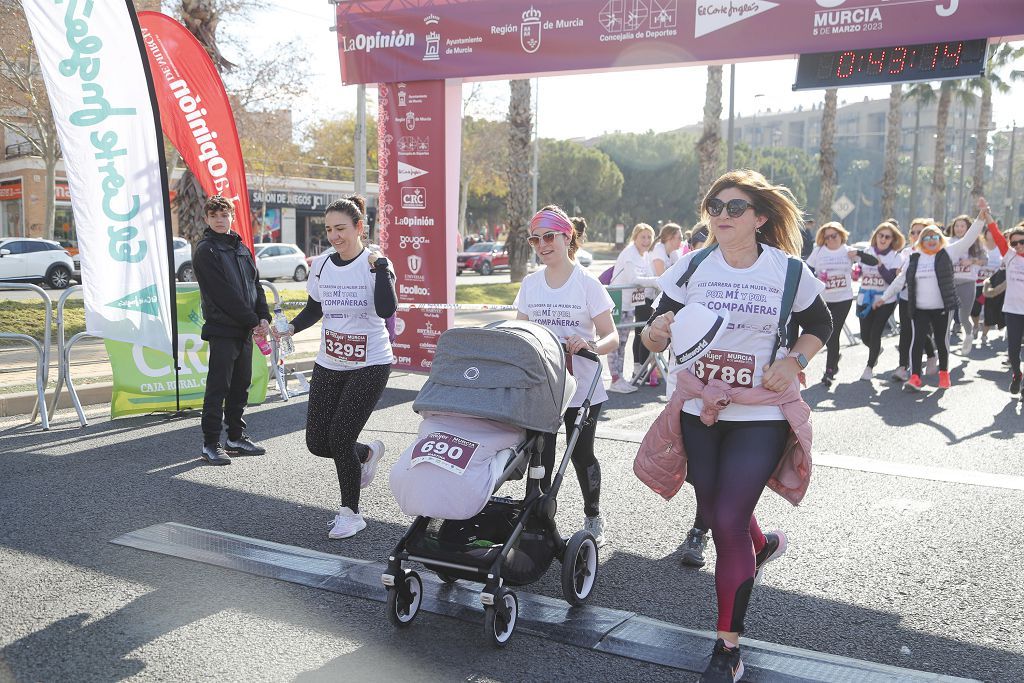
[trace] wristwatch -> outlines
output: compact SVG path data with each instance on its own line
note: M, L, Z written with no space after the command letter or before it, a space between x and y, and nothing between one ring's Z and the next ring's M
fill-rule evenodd
M800 366L801 370L805 369L808 364L808 360L804 354L797 352L789 353L788 357L795 359L799 366Z

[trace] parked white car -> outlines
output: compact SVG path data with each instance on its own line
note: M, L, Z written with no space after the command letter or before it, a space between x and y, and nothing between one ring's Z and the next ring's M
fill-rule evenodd
M172 242L174 261L175 274L178 281L187 282L195 281L194 271L192 265L192 247L189 241L180 237L174 237Z
M0 281L17 281L35 283L44 283L54 289L65 289L70 285L73 275L74 263L68 252L55 241L32 238L0 238Z
M309 273L305 254L295 244L261 243L255 245L256 264L260 279L269 280L280 278L290 278L296 281L304 281Z
M575 254L576 261L585 268L590 266L593 261L593 257L591 253L585 249L579 248Z

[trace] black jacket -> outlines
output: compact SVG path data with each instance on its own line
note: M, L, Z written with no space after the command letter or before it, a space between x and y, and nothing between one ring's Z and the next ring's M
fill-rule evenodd
M264 291L260 284L254 259L248 248L242 243L239 235L233 232L222 234L206 228L203 239L197 244L193 258L193 269L200 288L203 312L205 320L202 330L202 338L219 337L244 338L263 320L271 320Z

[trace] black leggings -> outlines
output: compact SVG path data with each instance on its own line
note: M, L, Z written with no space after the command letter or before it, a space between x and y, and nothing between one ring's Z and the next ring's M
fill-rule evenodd
M874 368L880 355L882 339L889 319L896 307L896 301L870 311L866 316L859 318L861 340L869 350L867 367Z
M650 354L650 352L642 342L640 333L643 328L633 328L633 334L632 351L635 364L642 364L646 362ZM653 313L653 300L647 299L645 305L637 305L634 310L635 322L644 322L648 320Z
M925 351L925 342L930 337L934 342L938 357L940 371L948 371L948 359L947 332L949 324L949 312L945 310L917 309L914 313L912 323L913 340L912 345L912 374L922 375L922 355Z
M327 369L314 363L308 401L306 431L306 442L308 450L315 455L333 459L336 467L341 495L341 504L358 513L360 492L361 464L368 456L368 447L357 442L357 438L368 420L385 388L391 369L391 364L372 365L352 370L340 371Z
M600 512L601 468L594 452L596 425L604 403L591 405L587 421L582 425L581 434L570 457L580 485L584 503L584 514L589 517L597 516ZM543 451L543 462L545 469L545 475L542 481L542 489L547 490L550 486L555 464L556 434L546 434L544 438ZM567 442L571 436L580 408L567 408L564 418Z
M781 458L790 429L788 422L781 420L745 422L739 421L719 421L710 427L703 424L699 417L682 412L681 419L682 437L687 456L688 478L693 484L700 514L711 528L717 555L715 577L718 606L717 630L728 632L743 632L744 618L754 581L755 553L751 538L752 513L767 483Z
M1021 350L1022 336L1024 336L1024 314L1010 313L1003 313L1007 331L1006 335L1007 339L1008 353L1011 370L1016 374L1021 374Z
M827 349L826 362L826 372L835 375L838 370L841 338L844 332L844 325L853 301L853 299L836 302L830 302L826 304L833 320L832 332L826 344Z
M898 346L900 368L910 369L911 346L914 339L914 329L909 310L909 302L899 298L898 304L900 327L900 336ZM923 341L926 356L930 358L935 356L935 347L931 338L925 334Z

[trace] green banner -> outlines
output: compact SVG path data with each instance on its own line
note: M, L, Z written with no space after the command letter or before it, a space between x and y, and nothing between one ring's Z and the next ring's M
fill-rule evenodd
M113 372L114 384L111 405L111 418L158 411L172 411L176 409L174 367L170 355L150 348L125 342L106 340L105 343ZM177 292L178 333L180 366L179 376L180 408L200 408L203 402L208 364L208 344L200 337L203 321L199 290L186 290ZM253 372L247 402L252 405L261 404L266 398L269 380L268 359L253 345Z
M624 289L607 289L608 293L614 304L612 311L613 322L618 326L621 322L622 298Z

